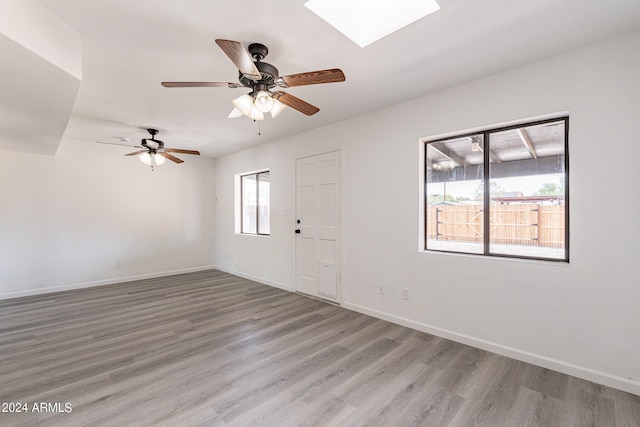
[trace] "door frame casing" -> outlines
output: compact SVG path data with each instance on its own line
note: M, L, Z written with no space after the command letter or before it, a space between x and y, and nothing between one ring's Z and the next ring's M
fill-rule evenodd
M294 179L293 182L293 201L294 205L291 232L293 240L293 291L298 293L297 287L298 263L298 240L295 233L298 205L297 187L298 183L297 164L299 160L310 157L333 153L338 153L338 170L337 174L339 183L338 188L338 225L337 223L338 233L337 254L336 259L339 260L338 271L339 276L338 283L337 296L336 300L323 298L322 296L312 295L302 292L299 294L326 301L335 304L342 305L344 288L344 268L345 264L343 246L343 208L344 204L343 179L343 170L344 158L342 146L333 146L331 147L321 148L296 154L294 158L292 167Z

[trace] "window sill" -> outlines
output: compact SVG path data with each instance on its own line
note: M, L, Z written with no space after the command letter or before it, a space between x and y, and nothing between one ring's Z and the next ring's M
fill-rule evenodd
M421 249L417 252L421 254L438 255L460 257L475 259L478 259L513 262L520 262L558 266L569 266L571 257L569 257L569 261L562 259L546 259L526 258L511 256L503 256L498 254L494 255L477 254L456 252L441 251L426 249Z

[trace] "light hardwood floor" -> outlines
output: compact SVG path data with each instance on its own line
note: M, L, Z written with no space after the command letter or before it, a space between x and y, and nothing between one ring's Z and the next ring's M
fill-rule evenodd
M28 403L28 413L0 413L0 426L102 426L162 425L171 426L241 426L262 425L285 426L572 426L640 426L640 397L359 314L331 305L214 270L66 292L0 301L0 402ZM49 412L33 412L33 404L50 403ZM67 402L72 410L63 413Z

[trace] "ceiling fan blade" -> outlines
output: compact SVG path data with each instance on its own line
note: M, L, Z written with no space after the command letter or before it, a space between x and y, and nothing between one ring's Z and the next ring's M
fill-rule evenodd
M248 51L246 49L240 42L221 39L214 40L236 66L240 72L248 78L256 81L261 79L261 75Z
M195 150L174 149L172 149L174 148L165 148L165 152L180 153L185 154L200 155L200 152Z
M145 148L141 146L136 146L128 144L116 143L108 142L96 141L96 143L103 144L113 145L124 146L132 148Z
M161 152L157 154L159 154L167 159L168 159L176 163L183 163L184 161L172 155L165 152Z
M223 87L234 88L243 87L239 83L225 82L161 82L162 86L170 88L181 87L179 88L188 87Z
M277 84L282 87L290 87L337 82L342 82L346 79L342 70L335 68L337 69L330 69L294 74L286 76L282 76L276 79Z
M301 112L309 116L314 114L318 112L320 109L290 94L281 91L273 92L273 97L284 104Z
M124 155L126 156L133 156L147 152L149 151L147 150L141 150L139 151L134 152L126 154Z

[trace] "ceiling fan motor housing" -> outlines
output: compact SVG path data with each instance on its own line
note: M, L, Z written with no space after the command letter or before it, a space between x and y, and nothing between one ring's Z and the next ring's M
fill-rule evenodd
M155 129L147 129L147 131L151 134L151 138L143 138L141 141L142 146L148 148L154 152L156 150L164 148L164 144L162 141L158 140L155 139L155 135L159 132ZM151 144L148 143L151 142Z
M261 75L261 79L257 81L247 78L241 71L239 74L239 81L244 86L252 88L261 83L270 89L276 86L275 80L279 77L278 69L274 66L268 63L262 61L268 54L268 49L265 45L258 43L253 43L248 46L248 51L254 59L254 63Z
M260 43L253 43L248 46L248 50L250 54L256 61L260 61L265 58L268 54L268 48L264 45Z
M270 64L265 62L255 62L255 65L261 75L261 79L257 81L252 80L246 77L243 73L239 72L239 80L242 85L251 88L255 85L260 83L265 84L268 88L272 88L276 86L276 82L275 81L279 76L277 68Z

